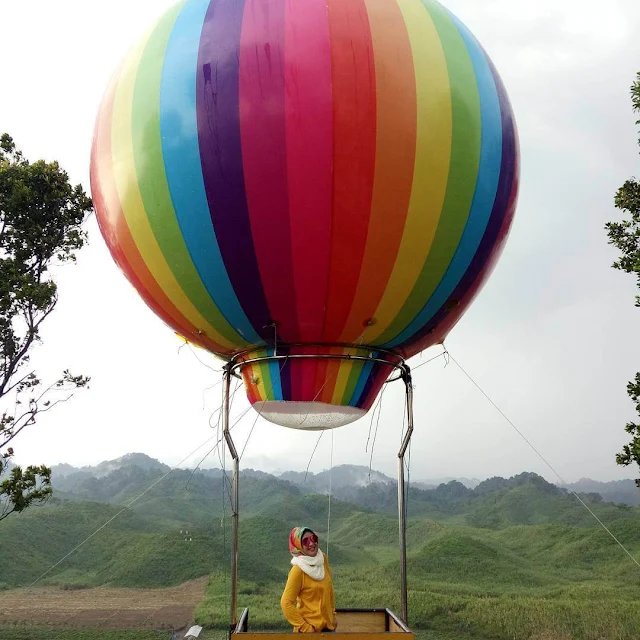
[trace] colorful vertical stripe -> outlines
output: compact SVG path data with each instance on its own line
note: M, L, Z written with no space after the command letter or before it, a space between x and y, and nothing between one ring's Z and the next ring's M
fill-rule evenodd
M241 370L250 401L254 404L258 402L286 399L288 395L282 385L282 380L287 378L297 380L299 388L294 399L299 402L324 402L335 405L356 407L368 410L388 377L395 369L394 365L400 364L400 358L388 352L371 352L367 349L354 347L334 347L316 348L308 354L313 358L306 359L291 357L295 355L300 355L306 350L292 347L282 347L277 350L278 359L273 361L267 366L264 361L250 362L265 355L274 356L274 349L249 351L240 357L240 362L249 362ZM328 375L316 376L316 367L328 362L336 364ZM337 359L324 359L327 355ZM328 397L332 400L321 400Z
M110 84L97 119L92 155L91 184L99 225L116 262L153 311L186 338L225 358L240 354L341 355L392 352L405 359L444 339L489 276L509 231L517 197L519 164L517 131L506 91L489 57L465 26L434 0L185 0L166 13L128 55ZM251 402L314 402L368 409L393 367L380 363L350 360L293 358L244 366L243 370Z

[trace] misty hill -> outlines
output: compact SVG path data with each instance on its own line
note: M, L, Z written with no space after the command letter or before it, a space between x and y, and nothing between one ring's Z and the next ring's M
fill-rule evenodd
M365 466L353 465L341 465L333 468L331 472L326 470L319 473L287 471L279 474L270 474L259 470L243 469L241 476L261 478L275 477L296 485L305 493L314 493L327 494L331 482L332 494L347 499L353 495L354 490L374 484L395 485L397 479ZM52 470L58 490L64 492L77 493L76 489L82 482L90 477L101 478L123 468L133 466L148 470L156 470L165 473L171 470L169 466L143 453L130 453L114 460L104 461L94 466L75 467L64 463L52 466ZM640 491L632 480L624 480L604 482L584 478L575 483L560 486L561 488L580 493L599 493L606 502L640 506ZM482 481L476 478L453 478L449 477L410 482L413 488L428 490L434 489L442 484L459 483L470 489L474 489L480 485L485 486L491 479ZM202 474L215 478L220 478L222 473L220 469L199 469Z
M326 470L316 474L309 472L309 473L289 471L280 474L279 477L315 493L328 493L331 485L332 492L339 491L346 488L353 489L366 486L372 483L391 484L396 482L393 478L364 466L356 465L340 465L335 467L330 471Z
M327 470L317 473L309 473L289 471L276 475L253 469L242 469L242 478L276 479L295 485L304 493L328 494L330 484L333 495L339 499L364 504L371 500L371 494L392 493L397 485L396 479L365 466L351 465L341 465L333 468L331 472ZM60 497L106 500L117 500L113 491L101 489L90 478L101 479L118 471L134 467L148 471L167 473L171 467L142 453L131 453L110 461L104 461L94 466L74 467L67 464L54 465L52 469L54 484ZM640 506L640 491L632 480L623 480L611 482L600 482L584 478L575 483L560 487L560 489L585 494L599 494L605 502ZM500 482L507 482L501 478L490 478L483 481L473 478L446 479L423 482L410 481L411 490L435 490L442 485L459 485L482 492L498 486ZM199 469L197 473L219 481L223 475L220 469Z
M625 504L633 506L640 506L640 489L636 486L635 481L629 479L607 482L601 482L592 480L587 478L584 478L565 487L578 493L598 493L605 501L615 503Z
M7 520L0 528L0 564L3 581L18 585L30 579L52 559L61 555L118 512L124 510L83 552L50 576L53 581L69 580L77 570L89 584L158 585L195 577L214 561L210 553L226 541L220 525L228 520L230 481L219 469L197 470L175 469L166 478L168 467L138 453L92 467L53 477L54 497L50 504ZM408 514L416 522L409 527L417 542L424 539L423 527L432 527L432 523L451 523L476 530L501 531L512 527L547 525L593 528L593 518L571 494L532 473L523 473L508 479L495 477L481 482L474 490L455 480L428 490L411 485L408 496ZM298 524L309 524L323 531L327 524L329 497L312 491L308 479L290 473L277 477L261 472L246 471L241 477L241 511L243 528L264 530L264 522L270 522L260 544L280 548L277 535ZM344 522L359 522L359 541L392 546L397 543L397 487L394 480L380 473L371 473L378 481L363 484L368 468L344 466L333 470L331 503L332 531L339 531ZM607 523L627 522L640 523L638 510L604 503L598 494L586 494L582 497ZM190 554L161 576L139 564L148 561L151 566L163 549ZM209 551L185 552L181 531L190 531ZM311 475L311 480L321 493L325 474ZM375 522L373 537L366 531L367 522ZM139 566L134 573L126 573L125 568ZM339 545L333 553L341 554Z
M114 471L126 466L136 466L142 469L155 469L167 472L171 467L143 453L129 453L116 459L108 461L104 461L94 466L75 467L71 465L64 463L52 466L52 475L59 479L68 477L77 474L84 474L85 476L102 477Z

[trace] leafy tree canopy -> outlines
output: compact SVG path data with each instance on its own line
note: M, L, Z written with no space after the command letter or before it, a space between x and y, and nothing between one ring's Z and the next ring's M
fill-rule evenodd
M10 443L25 428L35 423L38 414L48 411L58 403L69 398L75 389L87 385L89 378L82 376L74 376L66 369L57 381L45 385L29 365L31 350L40 340L40 329L43 322L53 311L58 301L57 287L50 274L52 265L75 261L77 252L87 240L81 226L91 207L91 202L80 185L71 186L67 175L56 162L48 163L42 160L30 163L16 146L10 135L0 134L0 521L13 512L20 512L33 503L45 500L51 495L50 470L44 466L29 466L24 470L9 463L14 451Z
M622 222L610 222L606 224L606 228L609 242L620 251L620 257L613 263L613 267L630 274L635 274L638 287L640 289L640 183L634 177L625 182L615 195L615 206L625 214ZM636 462L640 467L640 422L629 422L625 428L626 432L632 436L631 440L616 457L617 464L626 466ZM635 375L635 380L628 383L627 390L640 417L640 372ZM638 73L635 81L631 87L631 97L634 112L640 113L640 73ZM636 306L640 306L640 294L636 298ZM640 477L635 483L640 487ZM635 123L640 125L640 119Z

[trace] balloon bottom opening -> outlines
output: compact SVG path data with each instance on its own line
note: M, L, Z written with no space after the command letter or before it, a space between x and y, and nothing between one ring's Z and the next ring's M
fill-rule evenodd
M335 405L323 402L293 401L268 401L262 402L258 401L253 405L255 410L259 412L262 417L271 422L289 428L314 431L337 428L353 422L366 414L367 410L356 407Z

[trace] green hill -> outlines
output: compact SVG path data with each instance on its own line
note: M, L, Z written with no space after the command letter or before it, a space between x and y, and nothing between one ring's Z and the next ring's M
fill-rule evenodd
M636 603L639 596L640 570L572 494L528 472L508 479L492 478L470 489L455 480L431 489L410 487L407 534L409 595L412 626L436 633L431 637L490 638L567 640L636 639L640 618ZM58 497L42 508L33 508L0 523L0 583L6 588L28 584L50 569L42 582L67 588L103 585L137 587L171 586L204 575L210 575L206 596L197 612L197 622L222 628L227 625L231 529L227 482L219 470L198 471L176 470L159 482L168 471L146 460L142 468L125 460L116 469L104 462L99 476L88 470L72 470L55 482ZM240 534L240 606L250 606L252 626L275 629L284 627L278 601L290 566L286 539L291 526L303 524L315 528L329 552L339 607L399 607L398 529L395 484L389 480L350 486L346 482L333 498L312 492L301 476L291 475L291 481L254 471L242 476ZM598 495L584 494L583 498L633 556L640 552L640 508L605 503ZM363 470L351 470L342 477L353 478ZM88 537L76 552L53 566Z

